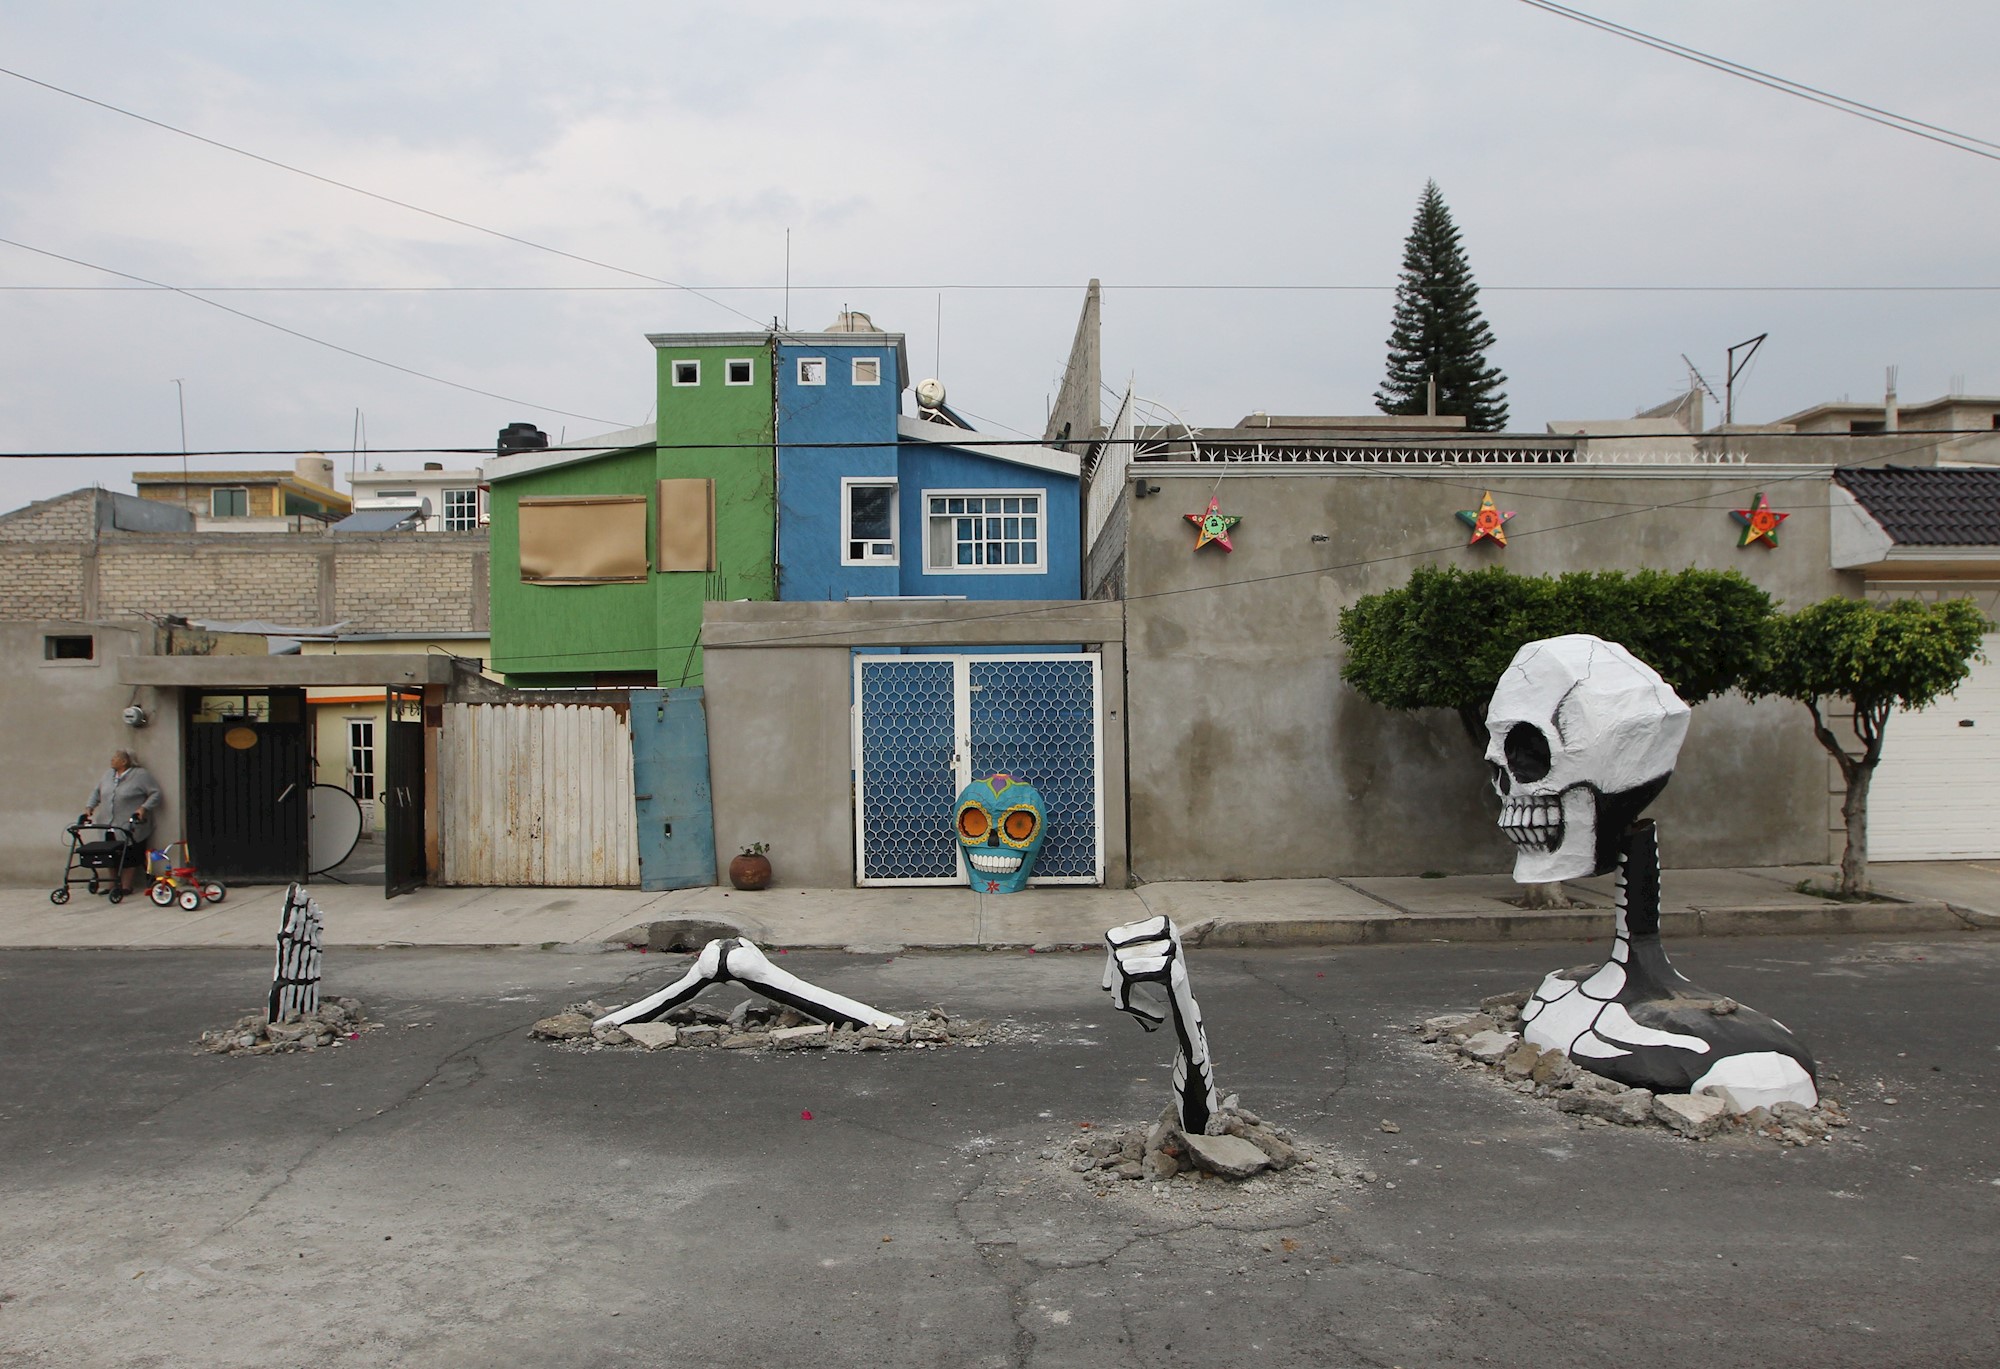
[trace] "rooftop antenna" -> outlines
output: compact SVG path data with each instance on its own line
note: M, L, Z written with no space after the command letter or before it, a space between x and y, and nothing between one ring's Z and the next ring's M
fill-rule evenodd
M791 245L791 230L788 226L785 231L785 253L783 311L784 331L789 331L789 304Z
M1733 424L1733 393L1735 381L1748 365L1769 334L1761 333L1755 337L1730 347L1727 351L1727 372L1725 384L1724 419L1725 425ZM1743 350L1745 354L1740 365L1736 360L1736 353Z
M1707 395L1710 400L1720 402L1715 393L1696 366L1686 354L1682 352L1681 357L1687 368L1690 390L1698 390Z
M185 425L184 380L176 378L170 382L176 384L182 458L183 482L182 499L191 503L191 495L189 490L188 449Z
M360 436L361 420L361 409L356 405L351 438L350 485L359 470Z
M941 292L936 295L936 317L934 339L934 355L933 374L941 376L943 372L941 361L942 303L942 296Z

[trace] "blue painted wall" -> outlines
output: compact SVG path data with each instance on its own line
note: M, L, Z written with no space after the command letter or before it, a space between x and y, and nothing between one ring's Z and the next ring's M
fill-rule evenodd
M1079 487L1076 477L1026 467L959 449L916 442L903 444L900 475L900 593L904 595L961 595L975 599L1075 599L1081 597ZM926 570L927 490L1018 491L1040 493L1046 562L1037 570L968 573L934 572Z
M777 374L779 600L841 600L851 596L893 596L899 593L896 565L843 566L842 477L897 477L897 425L904 377L898 375L895 345L882 335L856 334L852 344L779 344ZM826 383L819 387L798 384L798 360L813 357L826 360ZM852 380L853 360L872 357L879 361L880 384L856 386ZM863 447L814 448L814 442L880 444Z

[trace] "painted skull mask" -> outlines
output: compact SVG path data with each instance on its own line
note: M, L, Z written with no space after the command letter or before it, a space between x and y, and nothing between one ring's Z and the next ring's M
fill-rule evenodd
M954 809L954 825L970 887L980 893L1013 893L1025 887L1046 834L1047 812L1041 796L1033 786L1003 773L970 782L959 794Z
M1606 873L1616 867L1620 836L1667 784L1688 727L1690 710L1658 674L1620 645L1583 633L1530 642L1518 650L1492 696L1487 715L1489 742L1485 755L1493 785L1503 802L1498 824L1517 848L1514 878L1520 883L1545 883Z

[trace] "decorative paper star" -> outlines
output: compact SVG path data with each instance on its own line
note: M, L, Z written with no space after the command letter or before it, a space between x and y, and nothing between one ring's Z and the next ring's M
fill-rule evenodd
M989 880L986 883L986 892L998 894L999 890L999 885L997 881Z
M1198 527L1197 551L1212 542L1217 543L1226 553L1233 550L1229 534L1231 529L1242 520L1240 516L1224 515L1219 510L1219 499L1211 497L1204 512L1199 514L1185 514L1184 518Z
M1768 548L1778 546L1778 529L1789 514L1772 510L1765 495L1761 492L1755 495L1750 508L1732 511L1731 516L1742 528L1738 546L1746 547L1761 539Z
M1457 510L1456 517L1473 530L1468 545L1474 545L1484 539L1490 539L1503 547L1508 545L1504 525L1515 516L1515 511L1501 511L1496 508L1490 492L1484 492L1478 510Z

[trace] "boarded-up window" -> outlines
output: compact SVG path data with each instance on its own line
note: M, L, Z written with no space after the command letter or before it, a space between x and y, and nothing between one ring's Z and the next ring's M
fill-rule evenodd
M664 479L658 482L656 568L662 572L711 572L716 570L713 480L697 478Z
M519 544L522 581L549 584L583 584L645 580L648 568L646 539L647 501L642 496L529 497L519 501Z

